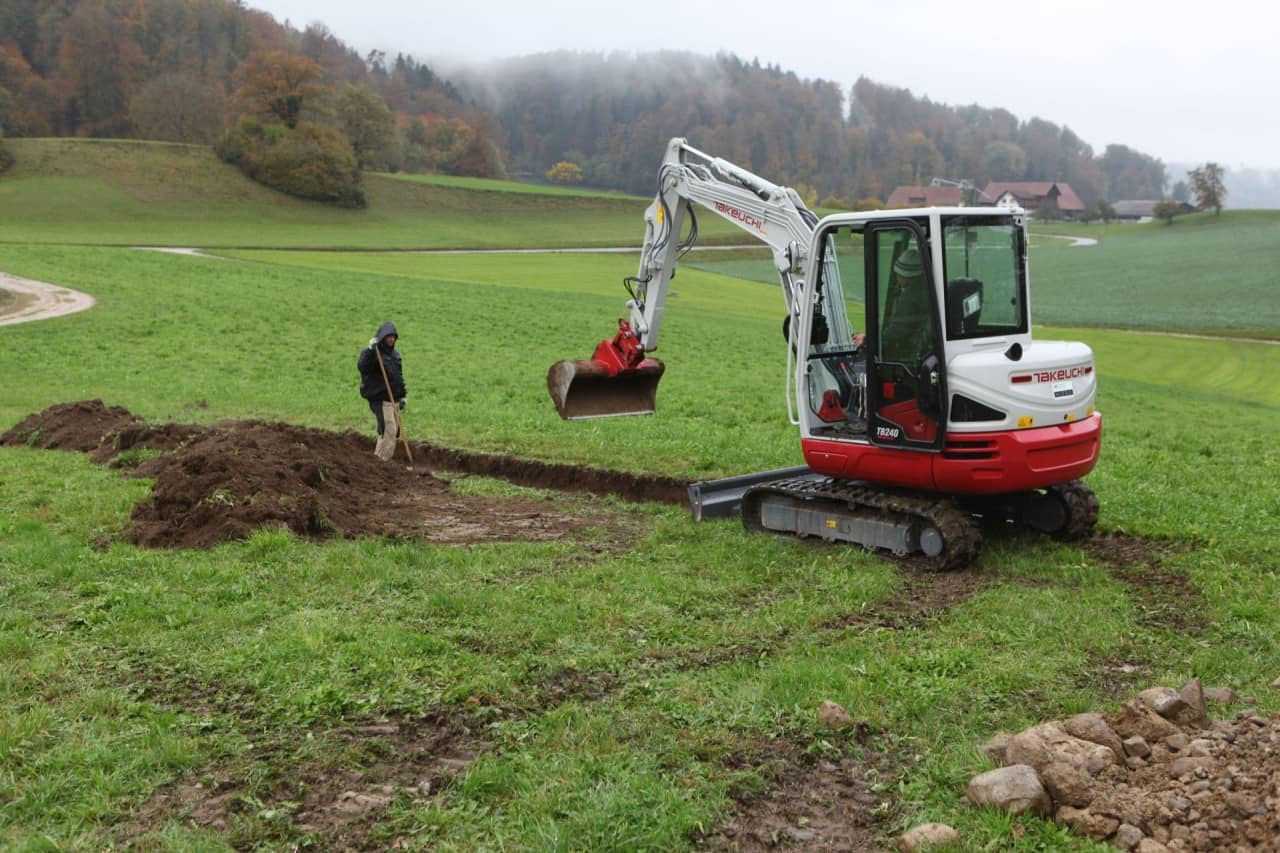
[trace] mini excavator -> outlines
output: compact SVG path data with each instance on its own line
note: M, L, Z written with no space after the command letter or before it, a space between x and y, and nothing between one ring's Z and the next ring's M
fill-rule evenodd
M600 342L591 359L556 362L548 372L548 390L563 419L652 414L664 364L654 357L670 283L678 261L697 241L695 205L713 211L770 247L787 313L782 326L787 348L786 397L790 422L799 427L805 466L695 485L690 491L695 518L737 512L748 529L851 543L903 557L934 571L963 567L976 556L980 543L979 519L1018 524L1062 538L1084 537L1096 524L1099 502L1080 478L1093 470L1100 450L1102 419L1094 406L1097 379L1092 350L1081 342L1033 341L1028 286L1026 216L1022 210L987 207L946 207L842 213L819 219L794 192L677 139L670 140L659 173L657 196L645 212L645 237L636 276L626 278L629 317L619 320L617 334ZM856 335L850 318L860 319L863 333Z

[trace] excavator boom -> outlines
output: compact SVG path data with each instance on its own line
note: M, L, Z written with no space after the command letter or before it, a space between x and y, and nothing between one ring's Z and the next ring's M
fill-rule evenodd
M665 370L661 361L648 355L656 349L667 292L679 258L693 246L697 238L697 221L692 208L695 203L718 214L772 248L788 307L791 311L798 283L793 280L818 220L792 189L778 186L727 161L707 155L678 138L670 141L659 175L659 190L645 214L646 229L637 274L623 281L631 297L627 304L631 318L619 320L619 332L613 338L601 341L591 359L559 361L550 367L547 379L548 391L561 418L572 419L647 414L655 412L657 387ZM686 218L690 224L687 237L681 242Z

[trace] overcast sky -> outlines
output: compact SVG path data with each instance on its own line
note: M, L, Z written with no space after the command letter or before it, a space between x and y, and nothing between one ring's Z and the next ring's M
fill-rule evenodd
M247 0L247 6L264 10L300 29L317 20L362 55L373 49L409 53L434 68L561 49L597 52L684 50L710 55L723 50L796 72L800 77L832 79L847 92L859 75L949 104L1006 108L1023 120L1037 116L1071 128L1099 153L1110 143L1122 143L1173 164L1214 161L1229 167L1280 168L1280 6L1265 2L1112 0L1046 4L1000 0L899 0L883 3L849 0L839 3L713 2L546 0L539 2L442 0Z

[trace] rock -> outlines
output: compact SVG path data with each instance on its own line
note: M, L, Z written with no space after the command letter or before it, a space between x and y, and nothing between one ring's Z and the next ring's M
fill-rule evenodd
M1122 823L1118 828L1115 835L1114 842L1121 850L1134 850L1145 836L1139 828L1127 823Z
M1137 853L1168 853L1169 848L1157 841L1151 838L1143 838L1138 844L1135 849Z
M1180 724L1202 727L1207 725L1207 704L1201 679L1197 677L1189 680L1179 689L1178 694L1181 699L1187 707L1174 715L1173 719Z
M965 794L966 801L975 806L990 806L1016 815L1027 814L1046 817L1051 811L1051 801L1033 767L1023 764L1015 764L980 774L972 779Z
M1002 766L1006 763L1006 754L1009 741L1011 736L1006 733L998 733L981 747L982 753L988 757L997 767Z
M1186 750L1186 755L1194 757L1203 757L1212 755L1213 742L1204 738L1197 738L1189 743Z
M1177 732L1163 739L1164 745L1174 752L1181 752L1187 749L1190 743L1190 739L1185 733Z
M1159 741L1179 731L1172 723L1158 715L1154 710L1139 699L1133 699L1125 703L1112 721L1112 727L1123 737L1139 736L1151 743Z
M1170 771L1173 776L1180 777L1201 769L1208 770L1212 769L1215 761L1210 757L1182 757L1173 761L1170 766Z
M818 720L825 727L832 730L840 730L854 726L855 722L844 707L828 699L821 704L818 714Z
M1151 748L1145 739L1140 736L1134 736L1125 739L1123 742L1123 748L1126 755L1145 759L1151 755Z
M1049 793L1056 805L1084 808L1090 804L1095 796L1090 783L1090 777L1078 769L1061 761L1053 761L1039 772L1040 780Z
M1121 739L1106 721L1103 715L1099 713L1081 713L1068 718L1063 723L1065 730L1074 737L1110 748L1115 755L1117 761L1122 760L1125 754Z
M1205 700L1228 705L1236 703L1238 697L1232 689L1223 687L1212 687L1204 689Z
M948 845L958 845L960 840L959 833L953 828L945 824L937 823L926 823L914 827L898 838L896 842L897 849L906 853L910 853Z
M1278 678L1272 682L1270 686L1274 689L1280 689L1280 678Z
M1103 841L1115 833L1120 824L1119 820L1106 815L1095 814L1087 809L1079 809L1068 806L1061 806L1055 814L1055 819L1058 823L1067 824L1080 833L1096 841Z
M1010 738L1005 760L1009 764L1027 764L1038 771L1053 761L1061 761L1094 775L1105 767L1116 763L1121 759L1109 748L1074 736L1068 733L1061 722L1051 721L1028 729Z
M1188 705L1176 691L1167 687L1157 687L1145 690L1138 694L1138 700L1164 718L1168 720L1174 720L1177 716L1186 712Z

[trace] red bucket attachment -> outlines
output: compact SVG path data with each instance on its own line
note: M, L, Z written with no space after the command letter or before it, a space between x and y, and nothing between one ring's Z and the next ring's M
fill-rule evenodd
M549 392L561 417L565 419L574 419L649 414L655 411L657 386L665 369L661 360L645 358L643 345L626 320L620 318L618 334L601 342L590 360L568 360L554 363L548 371L547 382Z
M617 416L651 414L655 411L657 387L665 369L664 363L656 359L644 359L638 367L614 373L605 363L594 360L567 360L552 364L547 377L548 390L561 417L565 419L578 419Z

